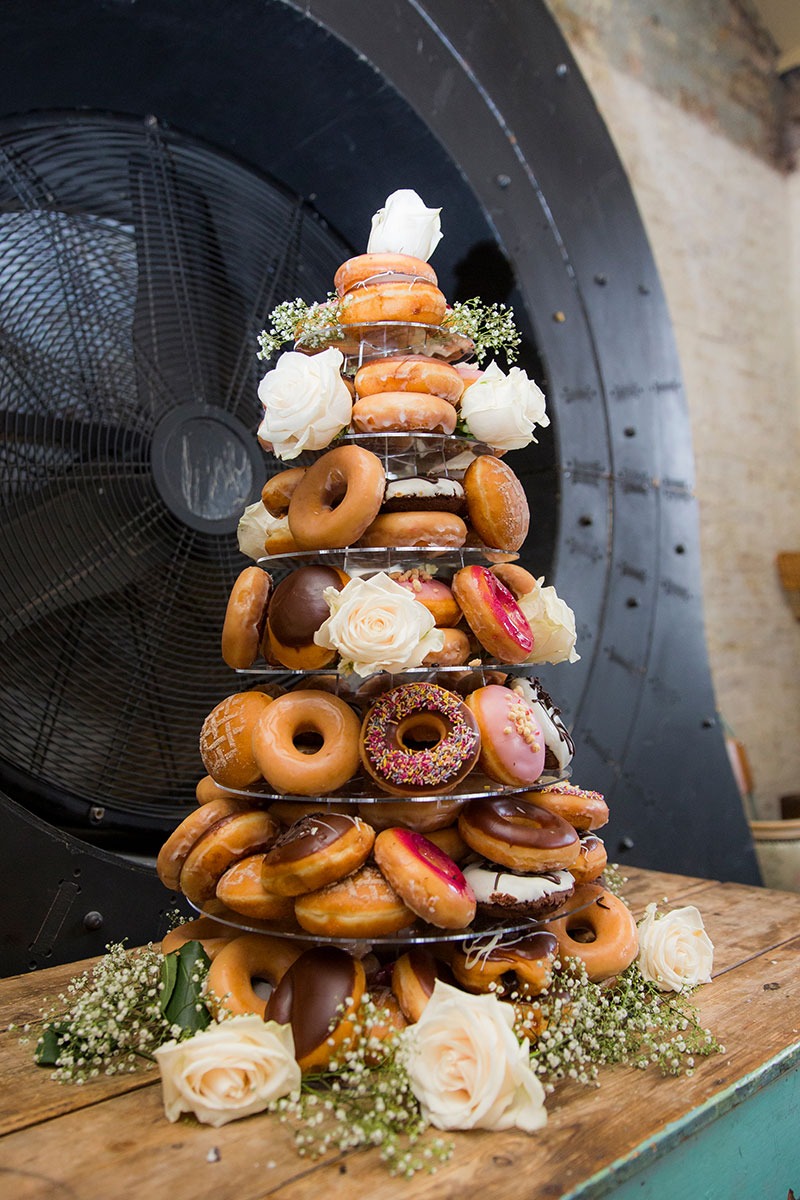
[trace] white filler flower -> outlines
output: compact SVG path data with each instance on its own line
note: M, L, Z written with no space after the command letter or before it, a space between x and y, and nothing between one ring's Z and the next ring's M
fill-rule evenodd
M275 455L282 460L291 460L304 451L325 448L343 428L349 427L352 410L352 397L341 376L341 370L344 360L340 350L330 348L313 356L291 351L280 356L275 368L265 375L259 385L258 394L265 410L263 420L258 430L259 438L273 446Z
M547 1119L544 1089L530 1065L528 1040L519 1041L513 1030L514 1008L491 994L471 995L438 981L419 1021L402 1033L403 1058L424 1118L440 1130L490 1129L499 1130L517 1127L529 1133L544 1127Z
M577 637L574 612L564 601L559 598L554 587L542 587L544 576L536 581L535 590L520 598L517 602L528 622L534 637L534 648L526 662L541 663L577 662L580 658L575 649Z
M373 215L367 253L392 253L409 255L427 261L442 238L440 216L441 209L428 209L417 193L410 189L401 189L391 194L387 199L384 206Z
M508 451L522 448L536 441L534 430L536 424L544 428L551 422L546 414L545 396L538 386L521 368L512 367L506 376L495 362L491 362L478 380L466 389L460 404L460 414L472 435L495 449Z
M646 906L644 917L638 926L639 946L638 967L644 978L653 983L662 991L679 991L710 982L713 963L713 945L705 930L701 914L696 907L690 906L673 910L662 915L657 914L655 902Z

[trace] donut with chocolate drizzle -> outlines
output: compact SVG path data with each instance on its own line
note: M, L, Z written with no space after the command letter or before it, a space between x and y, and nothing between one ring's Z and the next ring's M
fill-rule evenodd
M552 979L553 965L558 953L558 940L551 932L538 931L531 935L484 948L478 943L470 947L465 945L455 950L451 962L453 973L458 983L468 991L483 993L493 991L498 995L515 994L525 996L538 995L548 987Z

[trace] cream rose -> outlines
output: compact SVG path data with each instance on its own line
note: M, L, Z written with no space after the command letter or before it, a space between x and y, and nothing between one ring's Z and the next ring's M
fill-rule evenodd
M495 362L491 362L478 380L464 392L460 406L460 415L472 435L495 449L508 451L522 448L535 441L534 430L536 425L547 427L550 422L545 410L545 397L537 385L520 368L512 367L506 376Z
M528 1042L518 1040L513 1030L514 1009L491 994L470 995L437 980L432 995L419 1021L406 1029L402 1035L402 1053L423 1117L437 1128L444 1130L488 1129L501 1130L515 1126L529 1133L546 1125L547 1116L544 1106L544 1090L530 1064Z
M639 944L638 967L644 978L653 983L662 991L679 991L710 982L713 963L713 945L705 930L701 914L695 906L689 906L660 915L656 911L656 905L652 903L646 907L645 915L638 926Z
M344 361L341 352L333 347L318 354L307 355L292 351L282 354L275 367L264 376L259 385L258 394L265 410L263 420L258 430L258 437L273 446L275 455L282 460L291 460L305 450L317 450L328 446L335 436L351 423L352 399L340 373Z
M370 578L352 578L342 590L327 588L324 593L331 614L314 635L315 644L337 650L341 659L340 669L353 671L362 677L381 670L396 672L420 665L427 654L442 649L445 635L435 627L434 616L408 591L382 572Z
M215 1126L264 1110L270 1102L300 1088L301 1071L294 1057L294 1042L290 1026L265 1021L254 1015L233 1017L198 1033L186 1041L165 1043L155 1053L161 1076L166 1117L174 1123L182 1113L193 1112L200 1122Z
M537 580L536 589L518 600L518 604L527 620L534 636L533 651L526 661L532 663L558 663L564 661L572 663L579 661L580 657L575 650L577 637L574 613L568 605L559 598L554 587L542 587L544 576Z
M415 190L401 189L391 194L387 199L384 206L373 215L367 253L390 253L410 255L427 261L442 238L440 216L441 209L428 209Z

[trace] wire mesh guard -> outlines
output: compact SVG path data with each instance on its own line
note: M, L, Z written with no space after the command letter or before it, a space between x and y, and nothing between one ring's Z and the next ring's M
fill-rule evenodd
M4 511L0 543L2 670L0 681L0 775L26 778L34 795L59 792L116 813L174 824L174 806L194 802L194 786L202 770L196 740L203 717L232 686L219 652L220 623L232 582L245 563L234 534L242 507L257 497L268 471L254 435L258 421L256 335L272 305L289 296L312 299L326 292L347 249L300 201L213 149L147 121L58 114L0 124L0 473Z

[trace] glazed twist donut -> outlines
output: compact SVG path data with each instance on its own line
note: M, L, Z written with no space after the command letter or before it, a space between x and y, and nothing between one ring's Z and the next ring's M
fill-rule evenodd
M262 934L247 934L232 939L214 958L207 976L206 997L216 1018L220 1020L223 1016L254 1013L264 1018L266 1003L253 989L253 979L264 979L275 987L304 950L301 944Z
M618 974L630 965L638 954L638 935L636 923L631 913L622 901L599 885L588 883L576 889L571 904L576 907L590 901L588 906L550 923L549 928L558 940L560 955L581 959L591 982L601 982Z

